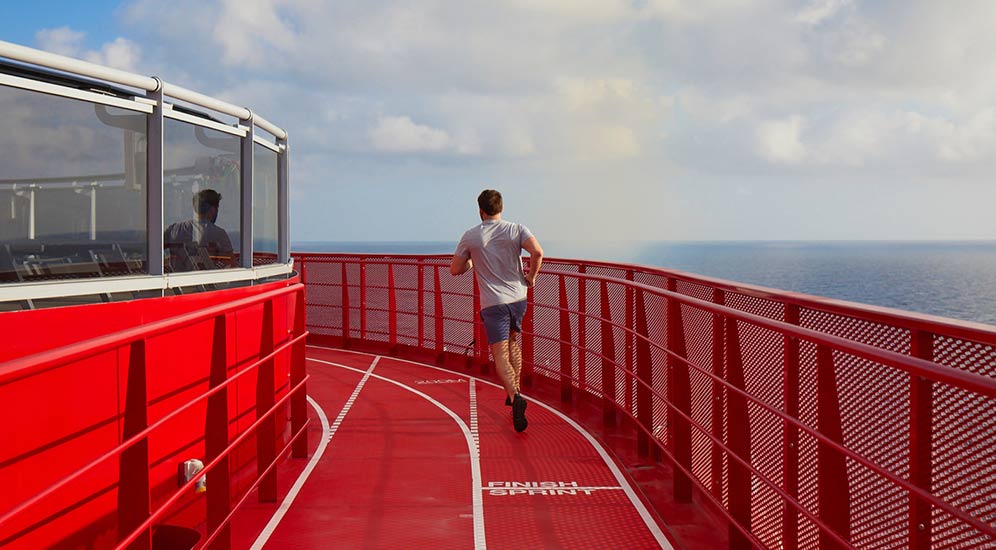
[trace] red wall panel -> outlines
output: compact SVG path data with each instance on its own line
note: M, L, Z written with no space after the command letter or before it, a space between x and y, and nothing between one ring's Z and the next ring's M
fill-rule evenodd
M288 333L288 315L294 314L295 291L271 299L273 315L264 320L262 303L246 307L247 311L227 314L228 326L225 342L216 342L214 317L191 323L145 339L144 386L129 394L129 377L135 345L127 343L92 356L35 372L29 366L20 371L5 370L6 361L69 345L137 326L274 291L296 283L294 279L253 287L174 297L0 314L0 329L10 343L0 348L0 415L11 420L0 424L0 517L118 446L126 438L124 426L130 422L132 435L201 397L209 388L215 345L226 344L228 378L253 367L260 357L264 321L268 321L269 350L297 336ZM73 546L112 546L118 539L120 457L115 455L0 525L0 546L35 548L57 544ZM204 460L208 407L204 398L155 429L148 437L147 476L152 510L176 493L177 465L190 457ZM256 372L249 372L228 388L229 441L246 431L256 419ZM256 438L251 436L232 459L233 501L256 480ZM204 523L203 498L190 496L166 514L195 525ZM286 396L290 347L283 352L273 373ZM287 411L277 411L278 442L286 431ZM182 507L200 501L181 515L175 515ZM134 402L134 396L144 394L145 402ZM144 424L134 422L147 413Z

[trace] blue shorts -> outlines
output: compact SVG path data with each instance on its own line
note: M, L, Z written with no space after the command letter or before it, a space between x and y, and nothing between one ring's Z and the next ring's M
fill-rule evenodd
M510 331L518 332L522 331L521 325L527 308L527 301L523 300L509 304L500 304L482 309L480 313L487 335L489 345L509 339Z

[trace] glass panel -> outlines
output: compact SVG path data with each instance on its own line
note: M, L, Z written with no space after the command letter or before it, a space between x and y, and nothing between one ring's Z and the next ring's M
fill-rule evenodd
M237 136L171 119L164 119L164 267L167 272L174 272L237 267L240 248L241 210L240 161L240 147L241 139Z
M259 144L254 144L253 187L253 265L263 265L277 263L277 240L278 236L277 217L278 208L277 201L278 196L277 187L277 153Z
M0 258L0 283L56 279L112 276L147 273L146 240L146 166L147 116L142 113L19 89L0 86Z

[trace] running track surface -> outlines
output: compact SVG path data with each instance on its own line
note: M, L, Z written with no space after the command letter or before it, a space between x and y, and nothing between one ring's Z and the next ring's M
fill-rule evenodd
M322 548L672 548L663 529L602 446L570 420L530 399L527 413L529 428L520 435L511 426L511 408L504 405L505 391L491 383L450 371L383 356L308 346L308 359L312 459L304 466L297 460L292 479L281 484L281 505L263 506L235 529L234 547L287 549Z

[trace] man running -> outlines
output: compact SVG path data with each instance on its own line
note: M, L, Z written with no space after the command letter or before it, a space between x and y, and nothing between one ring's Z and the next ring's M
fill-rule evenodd
M525 415L526 401L519 393L519 382L522 364L522 355L517 340L526 310L527 288L533 286L543 260L543 251L538 241L526 226L500 219L503 208L502 195L496 190L487 189L479 195L478 202L482 223L466 231L459 242L451 264L451 275L461 275L474 267L478 279L482 309L480 313L499 377L508 395L505 403L512 406L514 427L517 432L523 432L528 424ZM530 271L525 275L520 255L523 248L530 254Z

